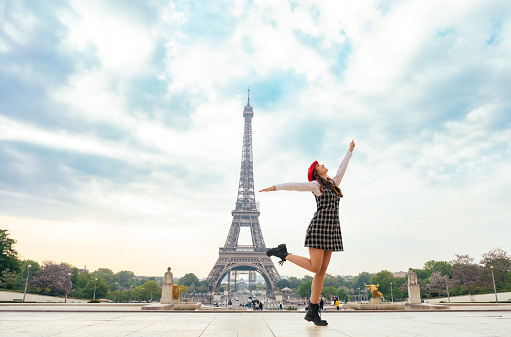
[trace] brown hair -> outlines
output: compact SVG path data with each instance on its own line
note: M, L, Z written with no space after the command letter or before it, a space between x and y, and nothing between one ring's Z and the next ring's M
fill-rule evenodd
M344 197L339 187L335 185L335 184L331 178L327 177L327 179L325 179L318 174L316 169L314 169L313 172L313 178L319 182L320 186L319 188L321 193L325 192L324 191L324 187L340 195L340 197Z

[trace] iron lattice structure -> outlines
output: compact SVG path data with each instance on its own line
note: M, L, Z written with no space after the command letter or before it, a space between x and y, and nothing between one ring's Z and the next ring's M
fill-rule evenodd
M244 109L243 115L245 120L240 177L236 206L232 213L233 218L227 238L224 247L219 247L219 257L207 278L209 285L210 291L218 290L221 282L226 275L230 276L231 271L242 271L257 272L261 274L265 280L267 285L267 290L274 292L276 289L276 283L280 280L280 276L271 260L266 254L267 250L265 244L259 222L259 217L260 213L255 200L253 169L252 134L252 127L253 109L250 105L250 99L248 95L248 101ZM238 241L241 227L249 227L252 240L252 245L239 245Z

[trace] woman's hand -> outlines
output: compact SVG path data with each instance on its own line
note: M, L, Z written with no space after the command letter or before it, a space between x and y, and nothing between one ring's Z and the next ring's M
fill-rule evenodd
M260 192L276 191L276 187L275 186L271 186L271 187L266 188L259 191Z
M353 152L355 145L354 140L352 140L349 146L349 151L352 152Z

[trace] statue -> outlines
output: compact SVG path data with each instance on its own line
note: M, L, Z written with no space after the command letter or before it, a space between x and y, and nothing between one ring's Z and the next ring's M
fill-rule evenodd
M172 298L177 299L178 299L180 294L180 290L179 285L173 285L172 290Z
M168 267L167 271L164 275L164 284L169 284L173 285L173 275L171 271L171 267Z
M420 290L420 286L418 283L417 279L417 275L415 272L414 273L412 268L409 268L409 270L407 274L408 278L408 298L406 299L406 303L409 304L421 304Z
M408 285L416 285L417 283L417 274L415 272L414 273L412 268L409 268L409 270L407 274L408 276Z
M366 285L364 282L364 286L368 288L368 291L370 291L372 295L373 298L375 299L379 297L382 299L384 298L383 294L382 293L378 291L379 284L375 285L374 284Z
M160 303L163 304L172 304L179 303L179 300L175 300L176 298L178 299L179 297L174 297L174 288L179 286L173 284L173 274L171 271L171 267L168 267L167 270L164 275L164 278L162 286L162 293Z

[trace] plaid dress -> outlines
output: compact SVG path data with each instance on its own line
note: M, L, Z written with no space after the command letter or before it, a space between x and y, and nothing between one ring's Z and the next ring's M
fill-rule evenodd
M317 209L307 229L305 241L305 247L311 247L325 250L338 251L343 251L343 247L339 216L339 207L340 195L328 189L324 188L324 193L320 195L315 195L317 205Z

